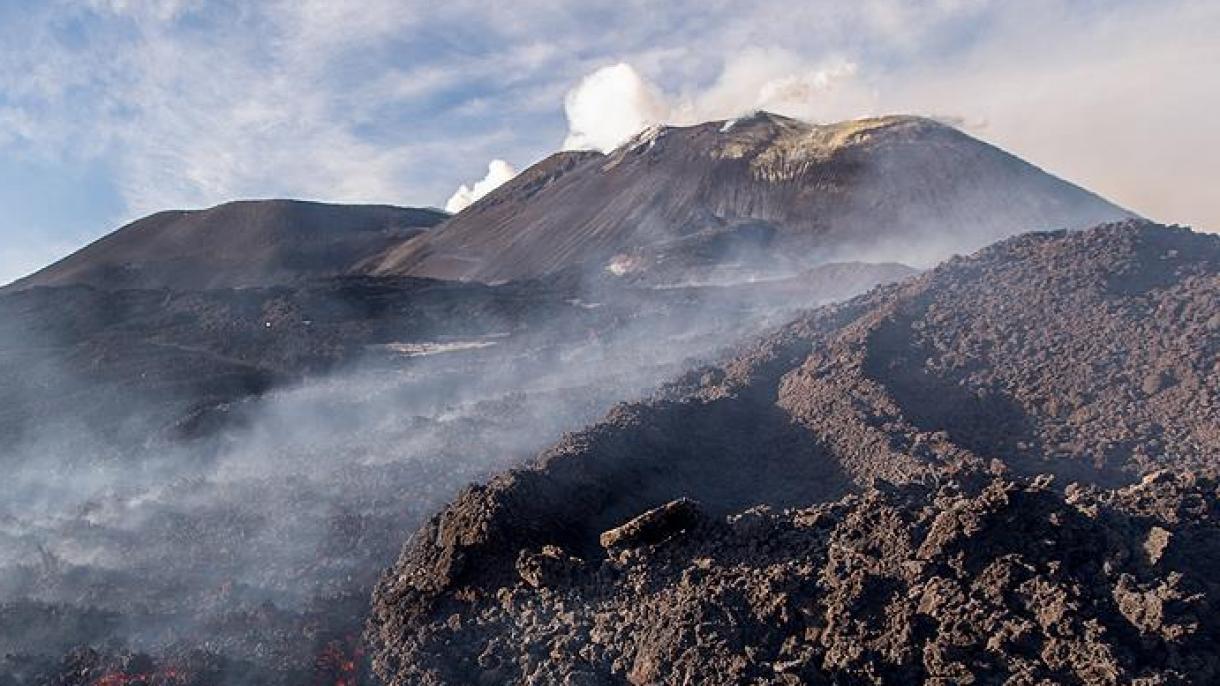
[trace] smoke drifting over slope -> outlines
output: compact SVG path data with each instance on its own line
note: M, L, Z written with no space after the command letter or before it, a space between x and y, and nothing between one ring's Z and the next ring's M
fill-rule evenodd
M489 287L414 281L375 281L183 294L74 288L23 291L0 298L16 327L0 327L0 375L10 396L25 394L26 413L8 404L0 422L8 438L2 459L10 478L0 487L0 652L15 656L0 666L17 684L40 683L67 669L66 684L97 684L113 669L106 657L130 649L150 651L160 666L199 676L206 683L297 684L325 680L322 655L358 665L359 636L372 584L411 530L462 487L518 463L547 444L597 418L621 398L637 397L747 332L781 322L792 308L843 295L907 272L858 266L852 272L866 280L845 287L843 277L732 289L584 289L556 283ZM279 369L248 398L239 388L214 387L210 396L191 386L198 381L260 374ZM106 654L60 665L63 653L84 643ZM105 314L74 323L39 315L78 310ZM55 404L69 413L87 407L96 416L56 421ZM96 379L80 372L99 363L117 379ZM332 373L291 384L314 365Z

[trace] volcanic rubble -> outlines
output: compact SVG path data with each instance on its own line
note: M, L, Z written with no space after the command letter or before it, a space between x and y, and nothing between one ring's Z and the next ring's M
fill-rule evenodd
M1210 683L1220 679L1216 610L1220 580L1217 469L1220 464L1220 238L1133 220L1080 232L1027 234L949 262L912 280L811 312L719 364L690 372L648 401L617 406L603 421L562 440L530 464L469 488L417 532L378 586L368 630L376 670L388 684L993 683L1029 684Z

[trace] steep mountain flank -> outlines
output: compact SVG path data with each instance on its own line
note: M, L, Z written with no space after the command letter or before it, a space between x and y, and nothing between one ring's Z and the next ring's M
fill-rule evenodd
M394 248L364 265L370 272L493 281L539 276L577 265L618 276L681 269L688 276L720 271L774 274L801 269L829 259L889 260L929 265L953 253L976 249L996 239L1032 229L1078 228L1129 216L1127 212L1002 151L935 121L916 117L894 116L815 126L764 112L742 120L650 129L612 153L562 152L542 161L445 223L436 231Z

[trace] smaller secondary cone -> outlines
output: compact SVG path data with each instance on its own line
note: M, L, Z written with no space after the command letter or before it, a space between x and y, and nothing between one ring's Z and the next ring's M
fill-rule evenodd
M346 273L353 265L443 221L448 215L440 211L377 205L339 205L289 200L235 201L204 210L161 212L133 222L69 256L4 288L7 292L39 286L87 285L105 289L155 289L188 290L282 285Z

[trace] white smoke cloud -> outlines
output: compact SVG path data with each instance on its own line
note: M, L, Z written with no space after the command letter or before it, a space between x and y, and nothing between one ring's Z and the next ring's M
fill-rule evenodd
M599 69L586 77L565 97L565 110L570 130L563 147L568 150L582 149L611 150L646 127L667 120L674 109L657 87L647 81L629 64L619 63Z
M717 80L704 89L688 89L686 95L670 95L640 74L630 64L621 63L601 68L586 77L566 95L565 109L570 129L563 149L611 151L647 127L660 124L689 125L705 121L731 118L759 110L805 119L829 120L871 113L875 106L875 96L859 78L856 64L842 58L811 64L790 52L778 49L751 49L743 51L726 61Z
M464 209L517 175L517 170L507 162L501 159L494 159L488 165L488 172L484 178L474 183L473 186L461 185L448 200L445 207L446 212L457 213Z

